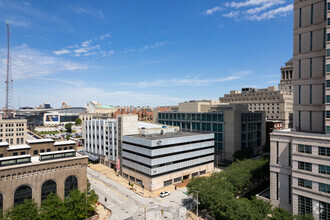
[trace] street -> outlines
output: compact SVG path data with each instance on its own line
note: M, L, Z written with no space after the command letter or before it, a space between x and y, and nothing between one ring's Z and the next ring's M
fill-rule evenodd
M93 170L88 167L88 178L91 184L91 188L99 195L99 201L111 211L111 215L108 219L114 220L133 219L161 220L164 219L186 219L186 207L182 204L187 204L189 197L182 192L186 192L186 188L179 189L173 192L168 196L164 198L145 198L126 188L120 184ZM161 215L162 209L163 211L163 215Z

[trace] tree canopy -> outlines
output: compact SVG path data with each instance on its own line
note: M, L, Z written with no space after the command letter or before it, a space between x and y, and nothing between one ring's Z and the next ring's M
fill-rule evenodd
M314 218L311 216L294 216L290 213L280 208L272 209L270 204L254 197L250 200L245 198L237 198L237 196L242 195L248 191L250 187L258 184L268 178L269 172L269 159L261 159L257 160L247 159L249 160L236 161L227 169L219 173L214 173L208 177L193 178L187 186L189 195L191 193L196 200L198 191L198 199L200 203L199 207L206 210L210 214L217 219L225 219L232 220L241 219L254 220L267 219L310 220Z
M96 213L96 205L98 198L97 194L92 190L88 192L87 191L81 192L77 189L73 189L70 193L69 197L65 198L64 201L56 194L51 193L47 197L42 203L39 208L37 204L34 200L24 200L24 203L14 206L7 210L4 215L4 219L9 220L19 220L23 219L36 220L50 220L48 219L57 220L82 220L92 216Z

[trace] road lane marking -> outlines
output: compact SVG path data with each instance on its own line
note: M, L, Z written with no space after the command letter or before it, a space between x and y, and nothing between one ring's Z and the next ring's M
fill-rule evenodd
M91 177L88 178L91 179L95 181L100 183L106 187L120 196L126 200L128 200L125 196L114 190L109 187L102 182L95 179Z
M109 193L107 192L100 187L96 185L93 186L98 188L106 194L108 195L119 203L122 204L120 203L124 203L112 195L111 194L107 194Z

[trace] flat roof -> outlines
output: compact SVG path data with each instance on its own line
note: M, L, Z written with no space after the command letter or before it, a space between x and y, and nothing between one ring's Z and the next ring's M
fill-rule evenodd
M24 149L28 149L32 148L28 145L22 144L24 145L11 145L7 148L9 151L12 150L20 150Z
M4 157L0 158L0 161L4 161L14 159L27 158L32 156L29 154L25 154L27 155L22 155L14 156Z
M144 128L148 129L149 128L163 128L161 127L166 125L163 125L155 124L151 123L143 122L138 122L138 127L139 129Z
M31 140L27 140L25 141L29 144L44 143L51 142L56 142L52 139L48 138L49 139L39 139Z
M145 134L147 135L142 134L126 135L130 137L135 137L143 139L154 140L165 139L169 138L173 138L189 136L193 136L207 134L211 134L212 132L205 133L201 133L185 132L180 131L176 132L165 132L165 134L149 134L151 135Z
M69 141L62 141L56 142L55 141L54 146L69 145L76 144L76 142L71 140L67 140Z
M73 150L67 150L55 151L49 152L39 153L40 156L49 155L57 154L64 153L72 152L76 152L76 151L72 149Z
M9 143L7 142L0 142L0 146L9 146Z

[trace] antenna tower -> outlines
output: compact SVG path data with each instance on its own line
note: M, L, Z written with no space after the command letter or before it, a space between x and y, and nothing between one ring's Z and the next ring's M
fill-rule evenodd
M5 80L6 86L6 94L5 113L5 118L12 118L14 109L12 101L13 97L13 80L11 70L10 45L10 32L9 25L8 21L6 22L7 28L7 69L6 82Z

